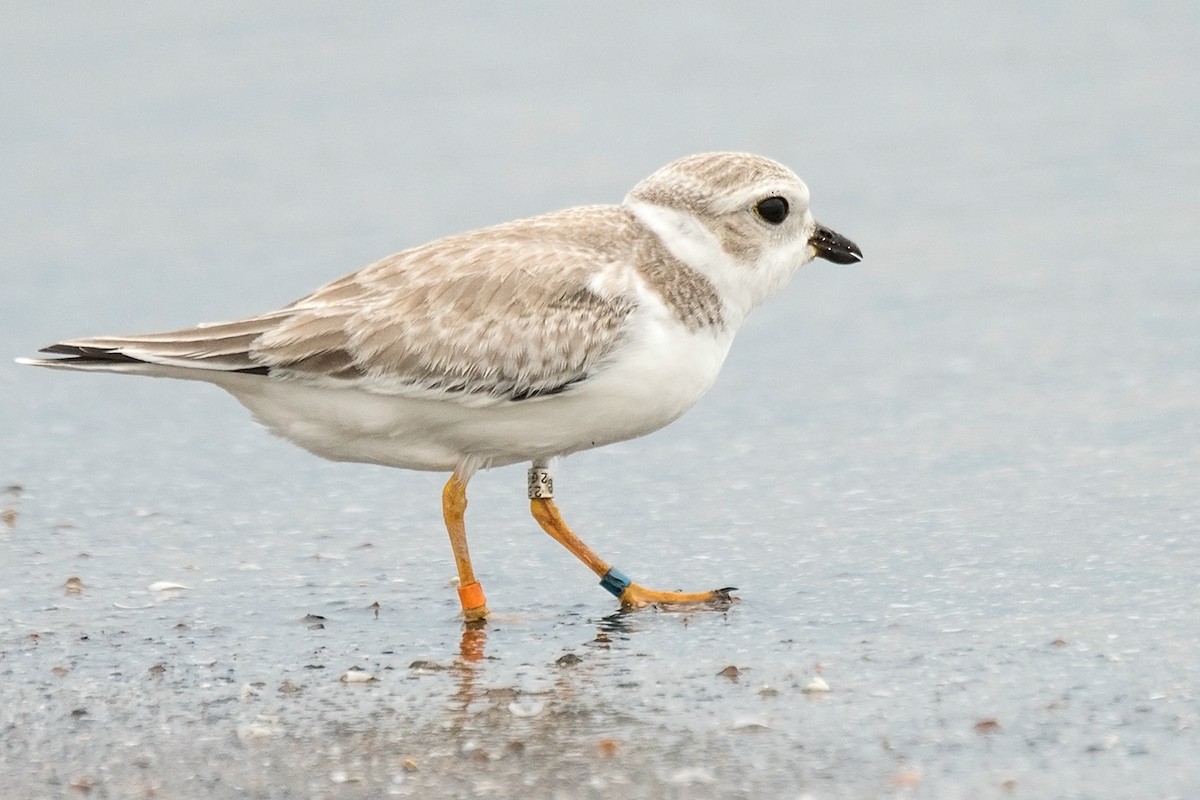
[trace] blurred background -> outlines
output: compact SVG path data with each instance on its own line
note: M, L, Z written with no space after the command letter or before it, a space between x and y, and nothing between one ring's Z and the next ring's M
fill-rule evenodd
M652 437L569 458L556 471L560 507L586 540L642 583L666 588L738 585L742 601L725 613L625 615L526 515L523 466L478 475L468 519L474 557L497 617L482 631L461 628L437 497L444 477L322 462L265 434L234 401L204 386L0 367L0 602L0 795L29 798L71 787L102 796L410 796L851 797L877 796L1184 797L1197 786L1200 527L1200 145L1200 9L1193 3L836 4L239 4L6 4L0 41L0 349L10 359L67 337L156 330L268 311L377 258L442 235L577 204L619 201L639 179L678 156L709 150L751 150L787 163L810 184L815 217L862 246L863 265L812 264L748 321L714 390L684 419ZM376 678L360 685L338 681L353 666ZM805 692L819 674L832 691Z

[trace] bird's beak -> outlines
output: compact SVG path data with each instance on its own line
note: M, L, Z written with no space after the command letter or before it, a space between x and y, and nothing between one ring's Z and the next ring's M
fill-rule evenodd
M814 232L808 242L815 252L815 257L822 258L838 264L847 264L860 262L863 258L862 252L857 245L847 238L821 225L817 224Z

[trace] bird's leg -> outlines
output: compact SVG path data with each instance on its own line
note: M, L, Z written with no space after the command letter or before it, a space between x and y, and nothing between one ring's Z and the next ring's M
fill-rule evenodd
M464 517L467 504L466 493L467 480L454 473L446 483L442 495L443 514L455 560L459 578L458 592L463 611L463 615L466 620L477 620L485 618L489 613L482 589L476 578L471 564L467 543Z
M601 586L618 598L624 608L635 608L653 604L697 604L726 602L730 600L732 588L692 593L652 590L634 583L618 569L608 564L586 545L564 522L553 500L553 479L548 469L536 465L529 470L528 484L532 515L545 532L565 547L599 577Z

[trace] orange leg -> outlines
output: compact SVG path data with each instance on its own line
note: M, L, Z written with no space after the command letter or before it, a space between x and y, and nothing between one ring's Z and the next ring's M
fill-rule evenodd
M442 495L443 514L456 564L459 578L458 590L464 618L468 620L484 619L489 613L481 586L476 578L471 564L467 543L464 517L467 504L466 493L466 480L460 478L457 474L453 474L445 485Z
M545 532L565 547L600 578L601 586L618 598L624 608L637 608L650 605L709 604L724 604L733 599L730 593L735 590L729 588L693 593L653 590L632 582L620 571L603 560L582 541L566 524L553 501L553 484L548 470L536 466L529 471L529 489L532 515Z

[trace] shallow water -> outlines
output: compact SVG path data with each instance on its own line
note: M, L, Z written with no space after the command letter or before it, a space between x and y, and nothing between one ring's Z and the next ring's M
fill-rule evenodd
M263 433L232 400L202 386L0 367L0 573L0 797L141 796L903 797L1193 797L1198 786L1200 388L1200 171L1194 5L1097 11L1093 5L857 10L833 5L755 14L689 6L424 10L247 9L219 4L128 10L116 4L65 17L29 4L5 15L0 205L0 341L13 357L63 337L175 326L268 310L377 257L438 235L573 204L618 200L638 179L677 155L718 148L758 151L791 164L811 185L816 217L863 246L862 266L812 265L749 321L716 387L686 418L652 437L569 458L556 471L559 507L589 543L641 582L663 588L738 585L740 602L720 611L626 614L527 516L521 467L480 474L471 484L472 553L496 616L483 628L462 629L438 504L441 476L324 463Z

